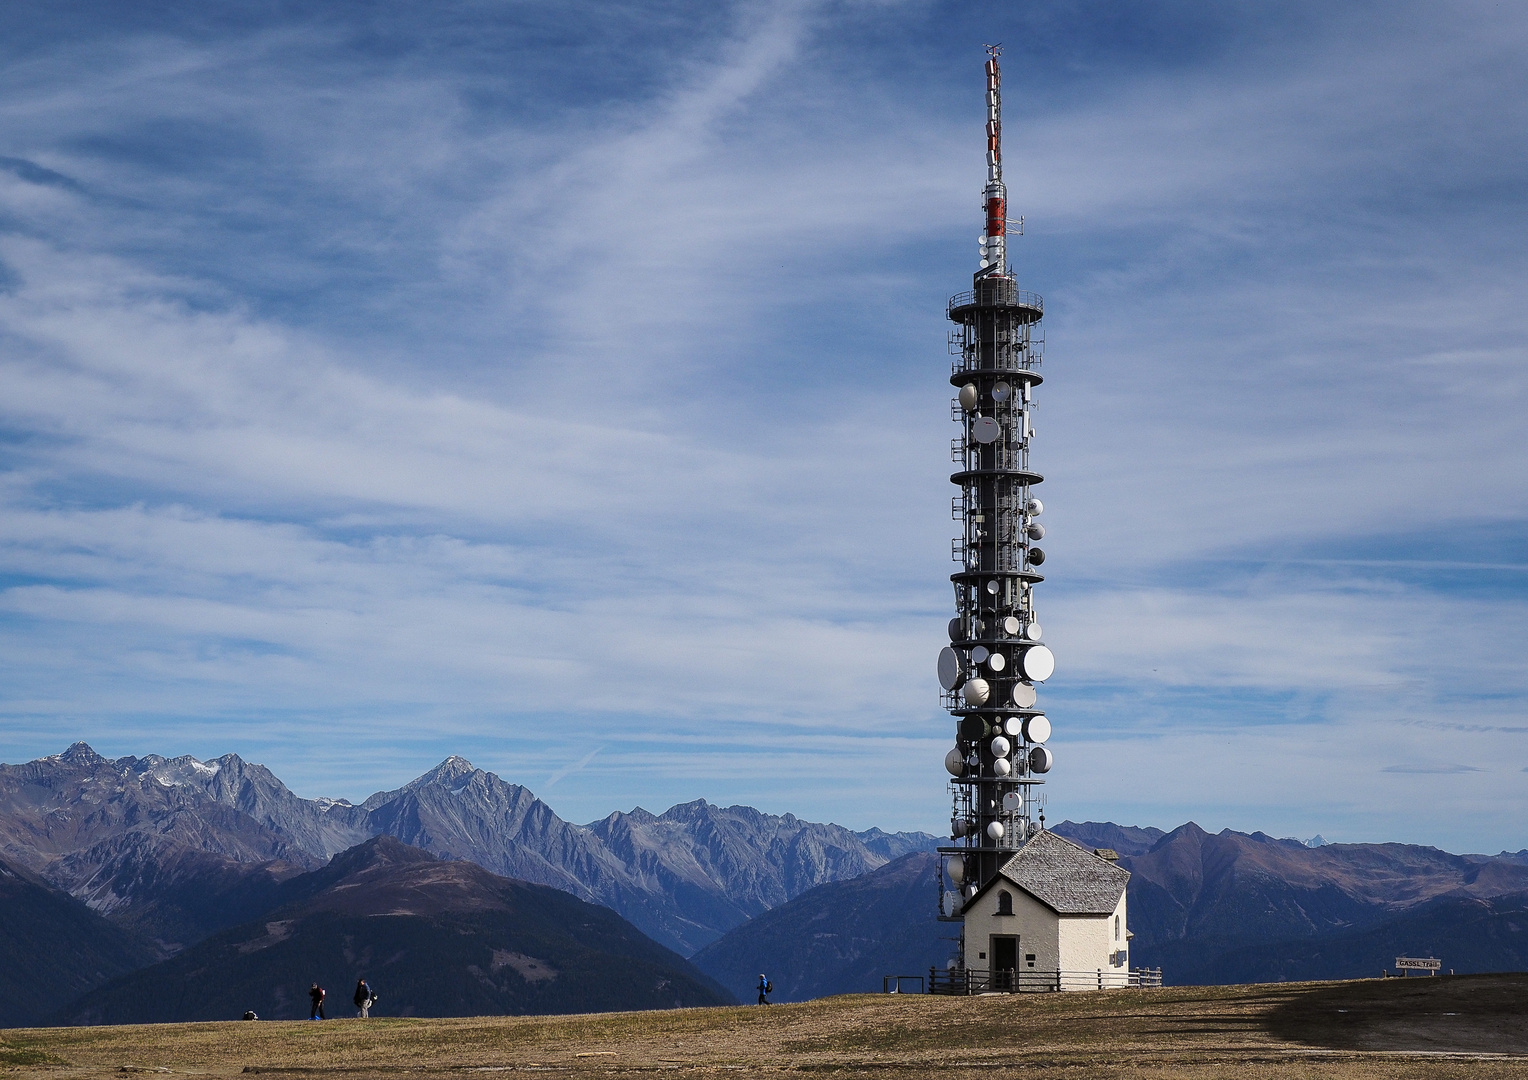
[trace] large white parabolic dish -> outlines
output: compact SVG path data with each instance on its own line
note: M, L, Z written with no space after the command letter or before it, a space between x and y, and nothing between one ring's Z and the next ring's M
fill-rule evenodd
M1043 645L1037 645L1024 652L1020 665L1024 675L1033 682L1043 682L1054 673L1055 663L1053 652Z

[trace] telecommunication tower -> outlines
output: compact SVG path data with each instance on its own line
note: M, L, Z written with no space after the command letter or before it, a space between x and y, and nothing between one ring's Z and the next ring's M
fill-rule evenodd
M1050 722L1038 704L1036 687L1052 674L1055 659L1043 639L1033 596L1045 554L1035 543L1044 537L1041 502L1032 492L1044 478L1030 467L1034 389L1040 385L1042 297L1019 289L1008 259L1007 237L1022 234L1022 218L1010 220L1002 170L999 46L989 46L985 67L987 107L987 181L984 191L985 229L972 289L951 297L946 314L956 325L949 336L955 397L950 414L961 430L950 446L956 487L951 516L963 526L952 547L956 617L949 622L949 644L938 657L942 705L957 718L955 744L946 757L953 803L950 846L942 847L940 917L959 922L962 908L1044 824L1043 800L1038 789L1052 765Z

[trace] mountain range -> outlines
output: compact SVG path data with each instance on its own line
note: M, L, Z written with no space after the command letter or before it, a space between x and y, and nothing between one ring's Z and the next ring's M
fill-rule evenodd
M922 833L854 832L839 826L694 801L656 815L639 808L581 826L565 822L531 792L454 756L398 790L377 793L361 804L297 797L268 770L231 754L204 763L188 756L106 759L81 742L59 754L21 765L0 765L0 855L46 879L117 922L144 932L168 954L266 907L281 882L377 835L389 835L441 857L469 860L495 873L553 887L615 910L661 944L687 956L739 924L821 883L858 876L905 853L932 847L937 839Z
M1528 969L1528 866L1512 856L1453 855L1435 848L1402 844L1327 844L1313 849L1297 841L1229 831L1211 835L1191 822L1161 837L1146 851L1121 852L1120 864L1132 872L1128 903L1135 936L1131 962L1161 967L1179 984L1349 977L1376 974L1402 954L1437 955L1461 973ZM1500 931L1500 942L1488 951L1476 946L1486 932L1481 917Z
M854 832L843 827L695 801L656 815L638 807L583 826L564 821L528 790L453 757L398 790L380 792L361 803L297 797L268 770L231 753L211 761L154 756L106 759L83 743L22 765L0 765L0 858L13 875L0 890L0 959L11 949L32 963L0 970L0 1024L32 1022L126 972L177 956L219 933L257 922L290 900L291 883L326 868L332 859L378 837L390 837L446 860L469 863L500 876L555 889L618 913L659 945L685 956L740 924L821 883L858 876L912 850L931 848L937 838L917 833ZM66 937L73 919L77 956L34 945ZM586 995L586 1008L604 1007L598 995Z
M1392 966L1397 955L1436 956L1458 973L1528 970L1528 864L1519 854L1455 855L1429 847L1399 844L1322 844L1226 830L1212 835L1190 822L1171 832L1091 822L1062 822L1054 831L1088 847L1113 849L1131 875L1127 898L1132 967L1160 967L1168 985L1258 982L1372 976ZM883 974L925 974L952 956L955 927L934 918L938 856L917 852L851 881L823 884L734 930L691 958L697 967L732 987L747 973L767 972L785 1001L878 988Z
M656 814L638 808L583 825L565 822L529 791L454 756L410 783L361 802L299 798L268 770L231 754L208 761L153 756L110 760L77 743L62 753L0 771L0 1024L226 1016L235 1005L291 1015L309 969L340 986L358 964L382 973L391 1007L424 1013L630 1008L748 995L760 971L770 975L782 1000L880 988L880 975L924 973L951 955L954 927L934 920L939 837L861 830L696 801ZM1162 967L1168 984L1372 975L1402 953L1434 953L1459 972L1528 968L1528 851L1465 856L1404 844L1329 844L1241 833L1064 822L1054 830L1086 846L1113 849L1128 870L1132 965ZM412 898L385 910L329 902L366 893ZM589 929L571 939L532 917L543 908ZM601 984L580 972L636 971L635 981ZM345 873L380 885L357 892Z

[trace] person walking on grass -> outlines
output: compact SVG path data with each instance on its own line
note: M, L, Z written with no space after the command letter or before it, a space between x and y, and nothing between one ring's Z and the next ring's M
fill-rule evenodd
M354 995L354 1003L358 1010L357 1014L358 1018L369 1018L369 1009L377 999L377 997L362 976L358 981Z
M323 1002L326 996L326 991L315 982L311 987L309 993L312 1005L310 1020L321 1020L326 1019L323 1007Z
M759 976L759 980L757 988L758 992L758 999L757 1003L760 1005L770 1005L766 995L772 991L772 984L767 980L765 975L761 973Z

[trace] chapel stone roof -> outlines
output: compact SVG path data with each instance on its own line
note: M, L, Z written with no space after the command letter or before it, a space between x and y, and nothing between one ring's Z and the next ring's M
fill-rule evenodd
M1114 911L1130 877L1128 871L1049 831L1042 830L1028 840L1000 870L993 880L1006 879L1062 915L1107 915Z

